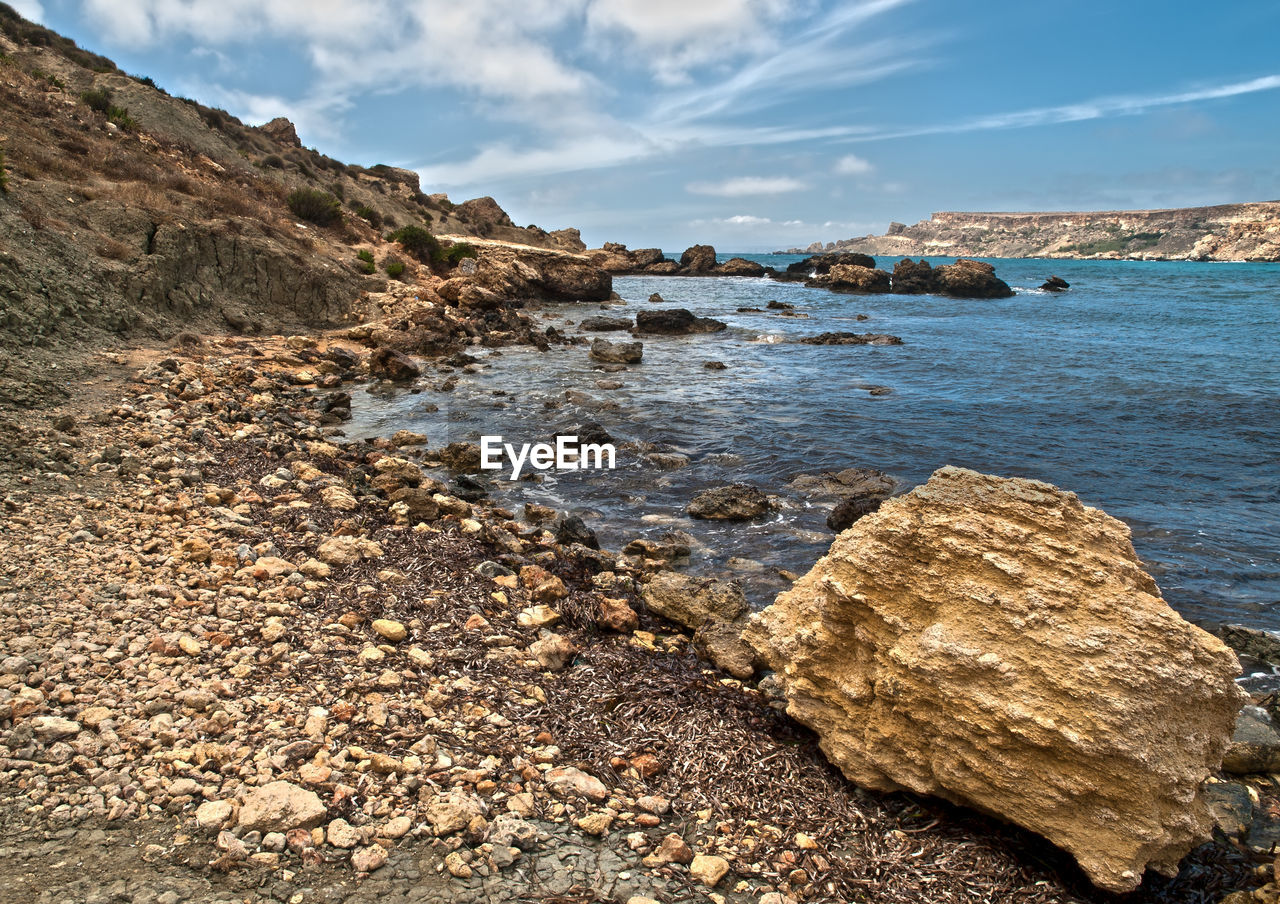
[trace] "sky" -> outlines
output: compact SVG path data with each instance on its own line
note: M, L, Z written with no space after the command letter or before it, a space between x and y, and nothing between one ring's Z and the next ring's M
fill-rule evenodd
M284 114L295 122L304 144L349 163L398 165L420 171L425 192L446 191L455 200L491 194L519 225L578 226L592 248L607 240L677 251L699 241L726 251L765 251L885 231L891 220L914 224L936 210L1077 210L1170 207L1280 199L1280 2L1237 0L1208 7L1145 0L1032 3L1020 0L379 0L7 0L20 12L175 93L226 109L253 125Z

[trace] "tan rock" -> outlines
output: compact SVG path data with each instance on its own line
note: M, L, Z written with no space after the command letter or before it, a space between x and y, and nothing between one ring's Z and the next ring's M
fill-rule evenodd
M397 643L405 639L407 635L407 630L405 626L399 622L387 619L375 619L371 624L372 629L383 638L393 643Z
M690 877L710 888L715 887L729 870L729 863L725 858L714 855L697 854L693 859L689 866Z
M574 767L555 767L545 774L544 780L548 788L555 794L562 797L579 796L597 802L604 801L608 795L607 787L596 778Z
M529 650L543 667L553 671L565 668L572 660L577 651L576 647L565 637L555 634L550 634L530 645Z
M380 845L375 844L356 851L352 854L351 861L354 871L368 873L373 872L385 865L390 853Z
M737 583L670 572L656 574L643 590L643 599L651 611L686 627L698 628L711 617L730 623L749 610L740 587Z
M311 828L320 824L326 814L326 808L315 793L284 781L275 781L253 790L246 797L240 810L238 825L248 831L256 830L264 832L277 831L284 832L296 828Z
M669 833L662 841L654 852L644 858L643 862L645 866L654 867L660 866L673 862L684 864L688 864L694 859L692 851L682 837L675 833Z
M1170 876L1183 856L1210 833L1211 818L1199 785L1220 762L1245 694L1233 684L1240 666L1223 643L1185 621L1170 609L1135 555L1127 526L1048 484L943 467L926 485L888 502L838 537L824 559L752 621L747 637L777 674L792 716L817 731L823 751L852 781L869 788L930 794L992 813L1036 832L1073 854L1094 883L1119 893L1137 887L1147 866Z

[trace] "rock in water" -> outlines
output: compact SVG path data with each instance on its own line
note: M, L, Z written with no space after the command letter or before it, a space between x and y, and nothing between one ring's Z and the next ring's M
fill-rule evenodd
M1245 695L1234 683L1239 664L1227 646L1173 613L1135 555L1127 526L1050 485L945 467L927 483L858 520L808 574L753 619L746 637L780 678L791 715L818 732L822 751L853 781L867 788L928 793L1002 817L1040 834L1073 855L1095 884L1118 893L1138 886L1147 867L1173 875L1181 858L1210 833L1212 822L1199 785L1220 763Z

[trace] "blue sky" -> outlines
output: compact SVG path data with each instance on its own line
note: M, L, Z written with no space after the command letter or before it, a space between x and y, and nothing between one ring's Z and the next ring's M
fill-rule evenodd
M678 250L698 240L725 250L765 250L882 231L891 220L913 223L935 210L1101 209L1182 206L1280 198L1280 5L1273 0L1238 0L1209 7L1143 0L1042 3L939 0L450 0L127 0L9 0L18 10L176 93L224 107L252 124L285 114L296 122L304 143L347 162L393 164L419 170L425 191L445 190L456 200L490 193L522 224L580 227L592 246L607 240Z

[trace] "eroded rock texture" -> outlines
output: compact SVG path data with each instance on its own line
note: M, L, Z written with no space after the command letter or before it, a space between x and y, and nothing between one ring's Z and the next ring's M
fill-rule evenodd
M943 467L925 485L860 519L795 586L754 618L746 636L780 678L792 716L817 731L823 751L852 781L869 788L927 793L994 814L1039 833L1072 854L1097 885L1120 892L1139 885L1145 867L1172 874L1181 858L1210 832L1211 820L1199 784L1220 762L1245 695L1233 683L1239 663L1223 643L1173 613L1135 556L1127 526L1051 485Z

